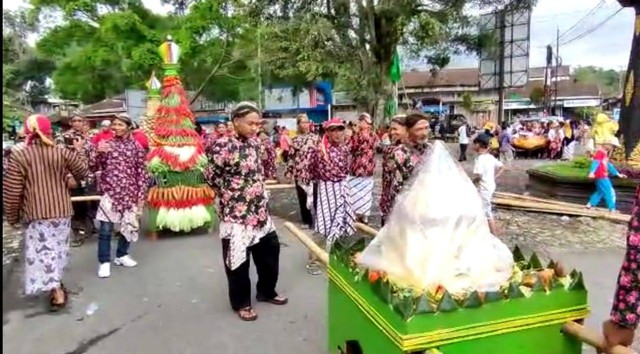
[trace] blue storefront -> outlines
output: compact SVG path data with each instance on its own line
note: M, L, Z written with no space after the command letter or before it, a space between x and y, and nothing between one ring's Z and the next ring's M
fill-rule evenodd
M311 120L317 123L321 123L329 119L331 112L331 106L333 98L332 86L330 82L326 81L319 81L311 84L307 87L297 89L290 85L275 85L262 91L265 102L263 116L266 118L292 118L300 114L307 114Z

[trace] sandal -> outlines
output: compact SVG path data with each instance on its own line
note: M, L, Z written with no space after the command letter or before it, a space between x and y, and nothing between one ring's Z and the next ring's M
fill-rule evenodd
M256 320L258 316L257 314L251 306L249 306L236 311L236 312L240 319L244 321L250 322Z
M51 290L50 295L50 299L49 303L51 312L56 312L65 308L67 304L68 294L67 296L67 291L61 284L60 288L55 289ZM61 291L63 295L63 298L62 302L58 302L57 299L56 294L56 290Z
M316 276L321 274L322 273L320 269L319 264L315 261L311 261L306 265L307 271L310 275Z
M277 295L276 296L272 298L268 298L258 295L257 294L256 298L258 302L266 302L270 303L274 305L284 305L288 303L288 298Z

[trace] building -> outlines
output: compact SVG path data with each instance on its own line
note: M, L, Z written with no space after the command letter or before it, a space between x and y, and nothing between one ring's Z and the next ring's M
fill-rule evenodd
M331 83L327 81L319 81L311 84L306 87L296 87L289 85L274 85L263 90L262 95L264 103L263 110L264 117L268 119L274 119L278 125L285 126L290 129L295 128L295 117L300 114L306 114L312 121L320 123L328 119L332 113L333 91Z

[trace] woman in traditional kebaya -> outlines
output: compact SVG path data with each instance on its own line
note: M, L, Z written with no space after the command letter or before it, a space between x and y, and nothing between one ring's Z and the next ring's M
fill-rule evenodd
M313 228L313 192L314 188L311 180L310 169L313 149L318 143L318 136L310 132L311 123L308 117L303 114L296 117L297 125L297 135L293 138L289 155L289 159L285 173L285 177L292 179L295 183L302 221L308 228Z
M373 200L374 174L376 160L375 155L375 150L378 144L378 138L373 129L373 123L369 114L364 113L359 116L358 131L350 138L349 143L350 151L352 155L349 174L349 186L351 189L351 202L356 216L362 223L367 223L370 213Z
M243 321L252 321L257 319L257 315L251 304L251 282L249 274L250 263L249 256L251 254L255 263L259 279L258 278L256 300L284 306L289 300L276 292L279 268L280 243L267 207L268 201L264 180L261 155L261 143L256 137L262 125L260 111L253 103L241 102L231 113L231 120L234 125L235 135L218 139L205 150L210 163L207 177L218 198L218 214L220 218L219 234L221 238L225 270L228 282L230 303L232 308Z
M382 154L382 174L381 179L382 189L379 204L381 215L381 225L384 226L388 214L391 210L393 201L390 192L391 184L395 171L392 167L394 165L388 162L392 157L393 151L405 141L407 137L407 130L405 121L406 117L405 115L398 115L392 118L388 133L390 141L390 145L385 147Z
M4 215L10 225L26 222L25 239L25 260L24 289L27 296L49 291L51 310L56 310L65 306L67 302L66 292L61 282L68 259L71 231L71 218L73 210L68 189L67 173L71 173L75 180L82 180L88 173L85 155L78 152L83 150L83 140L75 140L69 150L55 147L50 120L43 115L34 115L29 117L25 123L25 131L27 135L26 146L13 152L8 164L3 187L3 197Z
M388 171L389 177L388 193L385 199L386 204L385 209L388 215L391 211L395 202L396 197L400 194L407 183L413 176L414 170L421 162L424 154L428 148L427 139L428 141L429 122L428 117L421 113L409 113L405 119L405 126L407 130L407 139L393 150L389 158L387 159L385 169Z
M134 267L138 264L130 257L129 252L130 243L137 241L139 234L139 216L145 200L149 177L146 168L146 153L142 146L134 139L131 133L133 123L127 114L121 114L114 119L111 126L115 135L113 139L100 143L89 150L89 162L92 170L100 173L99 181L103 195L100 202L96 219L100 221L98 251L98 258L99 264L98 277L103 278L109 277L111 273L111 239L115 223L120 225L120 237L118 241L114 264L125 267Z

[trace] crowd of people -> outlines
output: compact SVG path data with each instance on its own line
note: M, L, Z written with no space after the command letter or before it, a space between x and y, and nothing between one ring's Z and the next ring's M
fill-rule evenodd
M201 127L195 127L202 136L208 163L205 172L206 180L216 193L216 205L231 307L243 321L257 320L257 314L251 304L250 257L254 260L258 276L256 300L284 306L289 300L277 292L280 246L276 229L268 208L268 196L265 181L276 176L275 146L284 151L285 177L294 182L303 224L328 248L340 237L355 234L355 221L366 223L370 221L373 198L376 150L380 144L371 116L365 112L359 115L357 125L350 127L342 119L331 119L323 123L321 135L313 132L313 124L305 114L296 118L296 134L291 140L286 130L279 128L277 142L265 131L260 109L252 103L242 101L231 111L229 124L219 124L214 132L205 135ZM55 139L49 118L39 115L30 116L25 123L22 146L13 149L6 165L3 201L5 218L10 225L26 224L25 292L30 295L49 291L52 310L64 307L68 298L62 282L63 270L67 263L72 219L75 213L68 191L95 179L102 195L94 218L100 222L97 254L99 278L109 278L111 264L133 268L138 264L129 254L131 243L138 239L140 214L143 209L150 180L144 163L149 141L126 114L119 115L100 132L90 136L83 118L79 116L71 120L72 129ZM381 221L383 225L397 197L404 189L429 149L429 118L418 111L392 117L382 150ZM639 205L635 206L630 226L627 259L620 276L619 288L611 319L605 327L609 337L624 343L628 341L628 329L638 325L638 303L628 295L638 291ZM471 142L479 155L474 166L472 180L478 187L491 229L495 232L490 204L496 180L505 166L490 153L495 132L488 130L472 137L471 131L465 131L460 144ZM307 269L313 276L321 273L320 264L310 254ZM111 250L111 240L115 225L121 226L114 259ZM534 127L513 128L518 132L526 132Z

